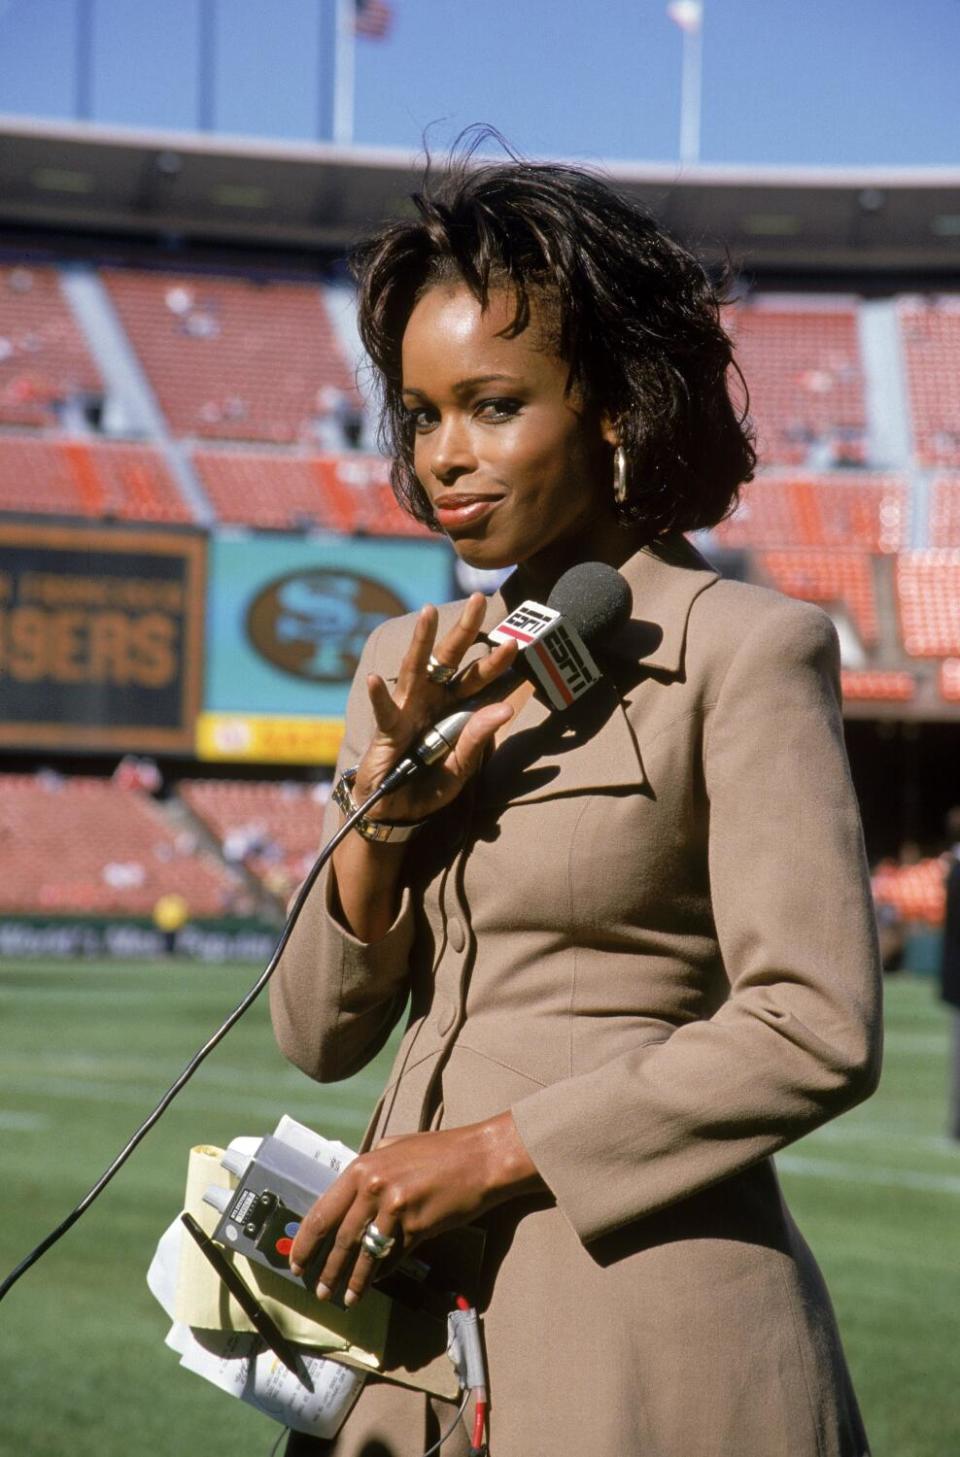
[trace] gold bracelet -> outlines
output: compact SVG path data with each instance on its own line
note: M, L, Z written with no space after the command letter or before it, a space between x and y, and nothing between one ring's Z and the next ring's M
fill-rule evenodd
M391 842L398 844L410 839L418 833L426 823L426 819L404 822L378 821L363 816L354 823L353 828L365 839L373 843ZM332 794L333 801L345 816L353 815L358 809L351 792L357 776L358 765L341 774Z

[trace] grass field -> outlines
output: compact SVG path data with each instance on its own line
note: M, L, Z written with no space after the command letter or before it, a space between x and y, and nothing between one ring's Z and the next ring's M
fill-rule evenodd
M381 1082L384 1060L338 1088L318 1088L284 1063L272 1046L265 1002L260 1002L217 1050L97 1204L13 1290L0 1308L0 1366L3 1382L0 1452L9 1457L118 1457L122 1454L180 1457L207 1451L266 1457L278 1430L272 1423L179 1369L176 1356L163 1346L167 1320L146 1289L143 1276L157 1238L178 1209L189 1145L268 1131L283 1111L347 1141L356 1139ZM794 1147L779 1159L788 1198L830 1282L876 1457L949 1457L960 1450L956 1365L960 1342L960 1149L943 1138L946 1025L928 983L893 979L888 986L888 1056L882 1089L870 1103ZM255 977L251 968L0 962L0 1141L3 1177L0 1276L76 1203L192 1053Z

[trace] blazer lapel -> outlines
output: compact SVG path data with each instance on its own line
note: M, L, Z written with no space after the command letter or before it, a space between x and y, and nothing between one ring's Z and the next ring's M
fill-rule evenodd
M717 574L682 536L636 553L620 569L631 588L633 603L630 619L611 640L593 653L601 667L609 669L601 683L565 712L552 712L536 697L529 700L488 761L484 771L484 797L498 802L518 803L593 790L637 789L646 783L640 747L628 714L637 684L646 678L682 678L687 619L694 599L717 579ZM504 618L517 595L508 582L506 599L501 591L489 600L484 622L487 631Z

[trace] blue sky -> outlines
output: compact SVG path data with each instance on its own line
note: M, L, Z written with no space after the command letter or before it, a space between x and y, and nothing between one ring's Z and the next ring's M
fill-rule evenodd
M558 0L394 0L395 22L388 39L357 44L356 141L418 148L425 131L439 150L470 122L490 121L527 155L668 161L678 157L681 33L666 15L666 0ZM960 165L960 0L704 0L702 161L729 163L858 165ZM314 137L329 119L330 0L214 0L217 12L216 126L219 130L285 138ZM94 18L93 119L118 124L192 128L197 118L197 35L200 0L89 0ZM0 110L69 118L74 109L77 0L0 0Z

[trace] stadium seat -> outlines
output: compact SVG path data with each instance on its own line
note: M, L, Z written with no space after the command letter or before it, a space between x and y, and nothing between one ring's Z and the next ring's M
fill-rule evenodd
M0 512L34 513L161 523L188 523L194 520L191 508L182 496L159 448L122 442L36 438L24 435L0 435Z
M284 902L308 872L319 850L322 813L330 785L212 780L193 780L180 783L180 797L190 810L218 840L227 863L242 864L257 877L271 893Z
M142 792L123 788L108 780L85 777L66 778L43 772L37 775L4 774L0 799L0 910L9 913L43 912L149 916L160 895L175 891L185 898L193 916L216 916L228 909L242 882L217 859L198 850L192 837L174 832L157 804Z
M900 553L896 569L896 592L903 648L911 657L948 657L960 655L960 549L929 549Z
M916 457L920 464L926 466L960 466L960 296L910 298L900 301L899 314Z
M873 896L877 905L888 905L894 908L903 921L924 922L932 926L942 925L945 910L944 865L938 858L929 858L912 865L882 864L875 870L872 879Z
M762 465L803 465L819 454L820 464L861 465L866 461L866 414L856 308L851 302L820 303L774 295L740 303L728 309L726 322L734 338L736 358L749 390L750 414L758 433L758 449Z
M853 481L848 475L812 474L800 476L766 474L743 487L739 506L733 515L714 529L715 540L726 547L770 548L805 547L858 548L869 552L894 553L905 545L909 499L906 483L895 475L860 475Z
M951 548L960 547L960 475L940 475L932 483L928 541L932 548Z
M0 265L0 425L47 427L58 424L60 406L69 400L102 394L101 377L59 285L59 272L55 267L30 264Z
M843 698L853 701L906 702L912 699L916 690L916 680L910 672L891 670L844 670L840 673Z
M947 658L940 664L939 677L940 692L943 699L950 703L960 703L960 658Z
M318 529L347 534L423 536L429 533L397 506L388 483L388 468L384 459L360 454L311 456L282 451L197 448L192 459L210 503L221 523L279 530Z
M330 320L319 284L260 280L212 274L175 274L158 271L108 269L102 274L122 321L175 434L179 436L286 444L309 438L332 415L347 413L359 419L362 403Z
M878 641L878 622L870 557L865 552L813 550L759 552L758 564L777 589L789 595L825 605L841 605L846 608L865 645L872 646Z

